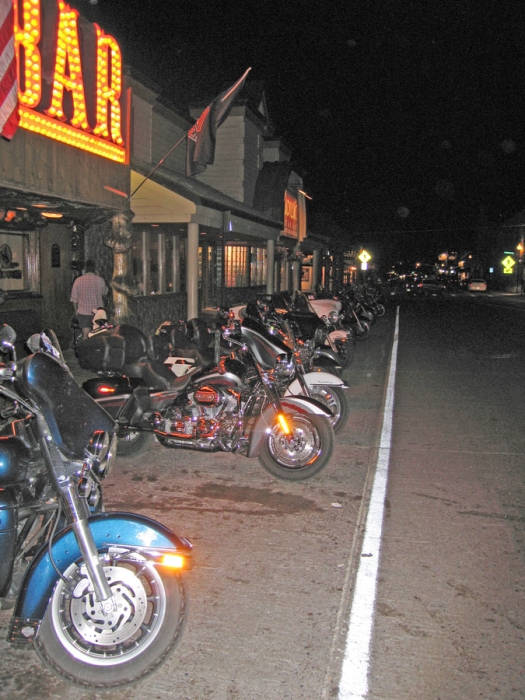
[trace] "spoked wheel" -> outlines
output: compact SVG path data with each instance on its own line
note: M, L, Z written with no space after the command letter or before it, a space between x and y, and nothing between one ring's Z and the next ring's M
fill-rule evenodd
M278 478L291 481L307 480L317 474L327 465L333 449L334 441L334 431L328 419L323 416L311 414L288 414L287 418L291 429L291 434L287 435L279 423L275 422L262 447L259 456L259 461L266 470Z
M147 451L153 442L154 437L153 433L140 431L130 429L125 432L127 433L118 436L117 443L117 456L138 456Z
M348 395L347 391L337 386L316 386L310 388L310 394L311 398L315 399L327 407L331 411L332 415L329 419L335 433L340 432L346 424L350 414Z
M39 656L50 669L71 682L82 686L106 688L119 686L134 682L153 672L165 661L180 639L185 624L187 612L187 598L184 584L180 576L156 566L139 555L127 553L117 557L112 557L104 561L104 571L113 595L114 609L104 613L96 601L82 562L70 566L56 587L34 645Z

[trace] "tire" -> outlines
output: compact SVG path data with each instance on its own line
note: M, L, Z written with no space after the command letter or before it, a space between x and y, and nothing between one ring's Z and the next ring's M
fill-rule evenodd
M41 660L55 673L74 684L91 688L111 688L135 682L154 672L171 654L181 637L186 621L188 605L185 585L181 577L153 564L140 555L121 552L104 561L104 570L117 604L118 612L109 613L105 620L94 602L89 581L81 568L83 561L72 564L65 573L66 582L59 580L52 596L34 645Z
M354 357L354 344L353 340L348 341L337 339L335 343L336 350L340 359L341 365L344 369L348 368L352 364Z
M146 452L154 441L154 435L150 432L136 431L129 429L126 433L121 436L119 434L117 441L117 456L138 456Z
M350 406L348 396L348 391L337 386L316 386L310 388L310 394L311 398L315 399L324 405L332 412L333 416L329 420L333 428L335 433L339 433L345 426L348 420L350 413Z
M329 421L325 417L313 414L288 414L288 418L292 423L292 431L293 435L290 439L285 435L279 423L275 422L262 447L259 456L260 463L269 473L280 479L290 481L298 481L310 479L321 471L328 463L332 453L335 438L333 429Z
M376 314L379 318L384 316L386 311L386 309L384 305L380 303L379 302L376 306Z

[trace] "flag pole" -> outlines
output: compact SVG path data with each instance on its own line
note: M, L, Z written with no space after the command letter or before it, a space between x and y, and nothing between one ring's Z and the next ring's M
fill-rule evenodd
M171 154L187 137L187 133L185 133L179 140L161 160L157 164L142 181L130 195L130 200L142 186L153 174Z

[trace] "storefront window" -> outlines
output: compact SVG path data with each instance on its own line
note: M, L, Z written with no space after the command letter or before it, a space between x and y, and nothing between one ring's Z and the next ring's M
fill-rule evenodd
M148 236L149 248L149 257L150 281L151 287L150 292L154 294L162 293L161 265L164 261L163 260L159 266L159 250L162 250L162 241L159 242L159 237L157 232L153 232Z
M132 276L139 289L139 294L161 294L181 291L181 280L185 280L185 245L179 233L164 227L151 226L143 229L138 228L133 232L132 251Z
M225 247L225 287L232 287L260 286L265 284L267 273L267 256L265 248L241 246L230 246Z
M38 291L38 260L36 234L31 232L22 234L7 232L0 230L0 288L5 291L12 292L30 292Z
M266 249L262 248L252 247L250 255L250 286L260 286L266 283L267 262Z
M225 287L243 287L248 286L248 269L247 264L249 248L245 246L226 246L225 251Z
M133 280L137 285L140 291L139 290L140 295L145 293L144 280L143 249L143 236L142 232L138 233L136 231L133 235L132 244L132 269L131 271Z

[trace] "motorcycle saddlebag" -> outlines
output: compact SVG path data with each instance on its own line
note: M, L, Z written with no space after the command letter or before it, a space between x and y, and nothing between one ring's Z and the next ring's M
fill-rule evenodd
M95 372L106 371L120 372L125 364L125 340L121 335L109 332L107 333L101 333L79 342L77 348L77 358L81 368Z

